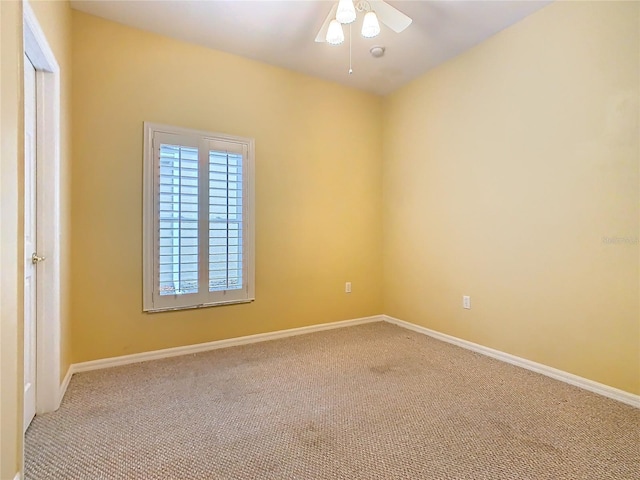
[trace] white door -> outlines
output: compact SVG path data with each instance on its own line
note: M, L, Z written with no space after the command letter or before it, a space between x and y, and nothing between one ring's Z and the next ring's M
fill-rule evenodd
M24 61L24 87L25 103L24 107L25 123L25 153L24 226L24 249L25 261L24 270L25 274L24 285L24 430L26 430L36 413L36 341L37 299L36 280L38 260L36 238L36 203L36 110L36 70L25 54Z

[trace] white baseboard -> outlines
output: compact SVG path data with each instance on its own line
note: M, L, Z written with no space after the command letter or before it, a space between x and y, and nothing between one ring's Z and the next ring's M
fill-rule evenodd
M15 473L17 474L15 475L13 480L21 480L22 478L22 476L20 472L17 472L19 473Z
M56 409L60 407L64 396L66 392L70 381L73 374L73 364L68 369L66 374L60 386L59 394L58 396Z
M381 321L385 321L431 337L544 375L569 384L635 407L640 409L640 396L520 357L445 334L386 315L374 316L265 333L209 342L200 344L177 347L97 360L72 364L67 372L60 388L59 405L62 400L72 375L76 373L119 366L177 356L198 353L223 348L261 342L332 329L340 328Z
M264 333L204 343L177 347L153 351L72 364L69 370L68 376L76 373L131 364L135 363L203 352L223 348L242 345L278 339L321 331L358 325L368 323L384 321L383 315L355 319L322 324Z
M448 335L386 315L382 315L385 321L457 346L500 360L507 363L533 371L569 384L638 408L640 408L640 396L563 371L523 358Z

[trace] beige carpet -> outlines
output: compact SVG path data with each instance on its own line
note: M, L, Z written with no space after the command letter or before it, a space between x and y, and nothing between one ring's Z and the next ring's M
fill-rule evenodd
M640 410L389 324L375 323L274 341L75 375L59 412L35 418L26 435L26 479L186 479L557 479L640 479Z

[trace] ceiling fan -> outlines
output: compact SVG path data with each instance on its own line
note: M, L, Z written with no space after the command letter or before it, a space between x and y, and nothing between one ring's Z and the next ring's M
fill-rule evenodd
M384 1L380 0L339 0L331 9L315 39L316 42L326 42L333 45L339 45L344 41L343 24L351 24L357 18L357 12L364 13L363 25L361 32L363 36L369 38L377 36L380 32L380 21L396 33L402 32L412 23L412 19Z

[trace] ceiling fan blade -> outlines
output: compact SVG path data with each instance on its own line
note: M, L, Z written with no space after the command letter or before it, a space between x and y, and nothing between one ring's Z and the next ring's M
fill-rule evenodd
M379 20L393 30L394 32L399 33L406 29L412 22L412 19L384 1L380 0L368 0L371 7L375 12Z
M335 3L332 8L324 22L315 39L315 42L321 43L326 41L326 36L328 28L330 23L335 17L338 5L338 3Z

